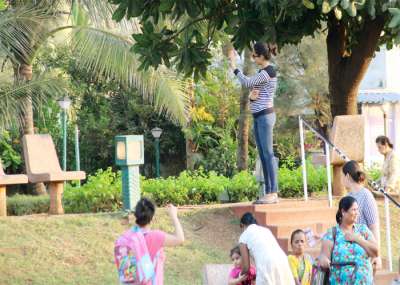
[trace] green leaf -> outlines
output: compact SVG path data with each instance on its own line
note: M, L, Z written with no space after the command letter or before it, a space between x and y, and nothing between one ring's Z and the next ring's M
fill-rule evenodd
M329 3L331 7L336 7L338 4L340 0L330 0Z
M343 15L342 11L337 5L334 9L334 13L337 20L341 20Z
M7 7L5 0L0 0L0 11L5 10Z
M324 2L323 0L322 7L322 12L323 14L327 14L331 11L331 7L328 1L326 0Z
M308 9L315 9L315 4L309 0L303 0L302 2L304 6Z
M356 6L354 2L352 2L348 8L346 10L349 16L354 17L357 15L357 10Z
M400 9L398 8L389 8L389 12L391 13L393 17L390 22L388 26L389 28L393 28L392 29L400 26Z
M341 2L341 6L345 11L350 5L350 1L348 0L342 0Z
M144 7L144 1L140 0L130 0L129 3L128 7L127 16L128 19L132 17L137 17L141 15L143 11Z
M376 14L375 4L375 0L369 0L368 2L368 6L367 11L368 9L368 14L373 18L375 18Z
M127 6L126 2L123 2L122 4L118 6L118 7L113 14L112 19L117 22L120 22L125 16L127 10Z

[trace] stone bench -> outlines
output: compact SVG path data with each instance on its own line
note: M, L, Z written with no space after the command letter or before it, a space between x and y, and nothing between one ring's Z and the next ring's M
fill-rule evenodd
M62 195L65 181L78 180L85 179L86 175L84 171L64 171L61 169L56 151L53 141L50 135L46 134L35 135L25 135L22 141L27 175L30 183L39 183L37 182L49 183L50 201L50 207L49 214L63 214L64 212L62 204Z
M5 216L7 215L6 196L6 189L7 185L24 184L28 183L28 177L25 175L21 174L11 175L5 174L2 166L1 159L0 161L0 216Z
M230 264L206 264L203 269L202 275L203 277L203 285L227 285L229 280L229 274L234 265Z

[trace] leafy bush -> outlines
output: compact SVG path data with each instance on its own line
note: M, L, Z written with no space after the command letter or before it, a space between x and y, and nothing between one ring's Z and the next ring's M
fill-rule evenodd
M380 179L382 173L381 172L381 166L380 168L379 164L374 164L368 168L365 169L367 176L368 179L372 179L372 180L376 181Z
M303 184L302 167L300 166L296 168L291 169L285 166L279 169L278 177L279 185L279 192L281 197L301 197L303 194ZM308 192L310 193L323 191L327 186L326 167L316 167L309 161L307 161L307 178Z
M178 177L172 177L157 179L153 179L143 180L142 185L142 191L143 195L151 197L156 203L161 205L169 203L173 203L178 205L187 204L192 204L209 203L218 201L218 197L223 193L229 183L229 179L214 172L205 173L202 169L192 172L186 171L182 172Z
M48 212L49 210L50 201L49 196L45 195L43 196L39 196L21 195L17 194L7 198L7 211L8 215L28 215L40 213Z
M141 179L141 187L142 195L150 198L159 205L171 203L178 205L191 204L200 204L218 202L222 194L227 194L229 201L234 202L253 200L258 196L259 185L253 175L246 171L239 172L231 178L227 178L212 171L206 172L202 169L194 171L183 171L180 176L156 179ZM120 172L114 173L109 167L107 170L98 170L95 175L89 176L87 183L80 187L67 186L63 198L65 213L78 213L93 212L114 211L122 208L122 184ZM7 199L9 215L23 215L48 212L49 206L49 196L30 196L16 195ZM279 189L281 197L299 197L303 195L302 172L301 167L293 168L281 167L279 171ZM323 167L314 167L308 160L307 167L309 193L320 191L326 189L326 173Z
M255 177L245 170L233 176L233 177L230 181L227 191L229 198L230 202L236 202L250 200L254 200L258 196L259 190L259 185Z
M73 187L68 184L65 190L63 199L65 212L70 213L98 212L107 211L114 211L122 207L121 199L122 185L120 172L113 172L111 168L107 168L107 170L98 170L95 175L89 176L87 183L80 187Z

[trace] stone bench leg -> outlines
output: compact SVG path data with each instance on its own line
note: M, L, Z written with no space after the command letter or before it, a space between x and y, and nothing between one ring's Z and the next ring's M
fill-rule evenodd
M49 186L50 198L50 208L49 212L50 214L55 215L64 214L64 212L62 204L62 195L64 186L64 182L60 181L62 182L50 182Z
M6 199L6 186L2 185L0 185L0 216L7 216Z

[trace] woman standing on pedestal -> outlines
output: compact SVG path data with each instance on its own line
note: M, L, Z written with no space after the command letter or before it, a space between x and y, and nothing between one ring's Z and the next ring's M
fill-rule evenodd
M273 149L273 129L276 119L276 115L273 106L273 98L275 94L277 86L277 77L275 69L270 62L272 56L276 55L277 47L267 44L258 42L254 44L252 56L255 62L260 68L257 74L249 77L243 74L240 70L236 68L236 55L233 49L229 55L230 63L235 75L236 75L242 85L250 89L249 99L250 101L250 107L254 122L254 131L257 147L262 165L265 184L265 191L264 196L259 199L256 203L278 203L277 188L277 166L275 160Z

